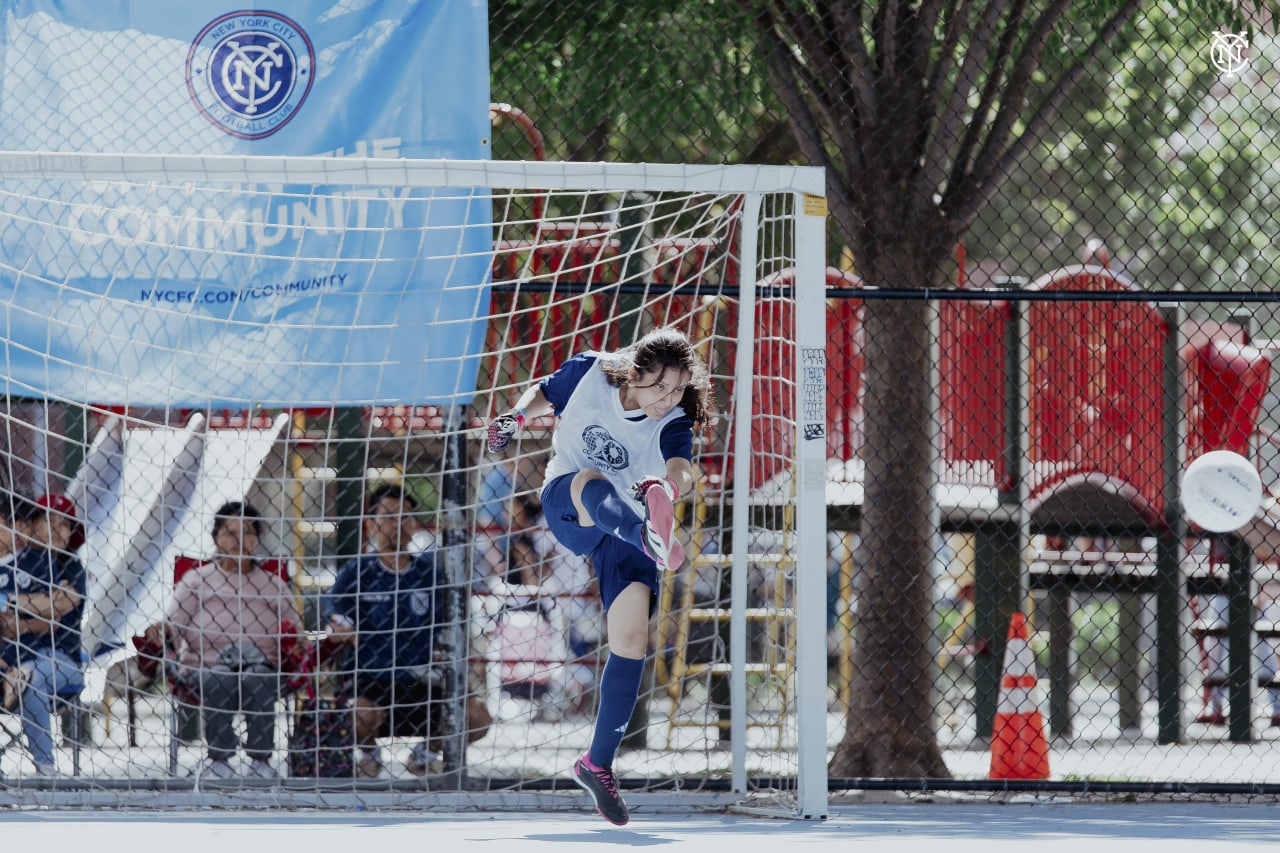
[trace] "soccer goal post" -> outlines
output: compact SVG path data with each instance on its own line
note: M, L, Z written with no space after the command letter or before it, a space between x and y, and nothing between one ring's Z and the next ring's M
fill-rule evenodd
M566 770L590 742L597 680L608 648L588 566L549 537L536 503L554 420L529 421L500 456L485 451L484 424L575 352L619 350L658 325L685 331L710 367L717 417L695 439L696 490L678 505L686 565L661 577L643 694L615 767L634 809L698 795L815 818L827 814L826 525L827 414L824 172L804 167L0 152L0 283L6 314L3 484L23 505L50 491L70 494L86 537L74 554L87 570L84 611L66 631L80 631L87 688L75 701L97 706L112 723L57 760L58 772L87 780L80 805L178 791L198 802L232 803L251 784L286 804L581 806ZM249 638L282 673L265 778L247 755L233 757L230 777L207 772L208 710L137 652L146 627L173 617L182 574L226 557L212 534L217 510L230 500L251 502L264 523L256 555L290 592L287 625L255 623ZM330 617L342 601L403 595L424 633L375 619L354 648L332 641ZM434 580L412 590L350 587L354 564L420 553ZM208 664L197 654L250 629L239 623L191 627L167 654L189 669ZM382 692L375 729L343 710L364 685L415 670L423 679L413 690ZM14 801L29 801L40 788L23 756L10 749L0 759ZM365 499L380 484L395 486L411 511L388 529ZM405 658L371 674L380 659L355 650L380 644ZM346 734L324 714L335 710L361 731Z

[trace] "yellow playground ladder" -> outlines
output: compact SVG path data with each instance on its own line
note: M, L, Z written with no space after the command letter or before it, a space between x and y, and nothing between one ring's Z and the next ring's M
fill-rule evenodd
M700 605L695 597L699 570L715 569L717 592L724 588L722 573L732 565L734 555L707 549L707 521L711 514L705 481L699 477L692 499L693 523L685 526L690 536L686 562L678 571L662 573L659 601L659 636L664 647L656 662L657 683L666 689L669 702L667 748L671 748L677 728L717 728L722 735L732 722L712 708L716 688L723 690L723 706L728 704L727 680L731 671L726 642L711 641L710 660L689 661L689 643L694 625L714 625L713 636L726 637L732 612L727 604ZM783 745L792 689L795 649L795 615L792 598L795 560L791 544L794 540L794 502L778 507L783 530L767 530L776 547L747 554L747 566L764 572L772 581L754 596L756 603L746 609L744 616L749 630L747 674L750 697L772 690L777 698L777 710L748 713L745 726L775 729L779 748ZM706 684L706 699L699 711L684 707L693 684ZM728 546L728 527L720 527L722 541ZM717 603L728 596L716 594ZM677 508L683 517L686 506Z

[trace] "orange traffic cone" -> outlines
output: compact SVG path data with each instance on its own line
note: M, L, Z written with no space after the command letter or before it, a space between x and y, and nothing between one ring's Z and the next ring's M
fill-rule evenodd
M992 738L992 752L989 779L1045 779L1049 777L1048 745L1041 712L1034 657L1029 641L1030 635L1024 614L1015 611L1011 617L1004 657L1004 670Z

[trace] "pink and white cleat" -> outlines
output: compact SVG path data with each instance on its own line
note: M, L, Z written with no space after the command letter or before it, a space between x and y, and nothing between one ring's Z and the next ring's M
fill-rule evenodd
M643 496L643 502L645 507L644 528L647 555L654 559L660 569L671 571L678 569L684 561L683 547L675 536L674 497L671 487L665 480L647 486Z

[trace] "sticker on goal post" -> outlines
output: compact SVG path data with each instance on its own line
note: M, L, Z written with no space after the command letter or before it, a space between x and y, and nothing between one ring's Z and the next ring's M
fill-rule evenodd
M804 193L803 196L803 215L810 216L826 217L828 213L827 201L825 197Z

